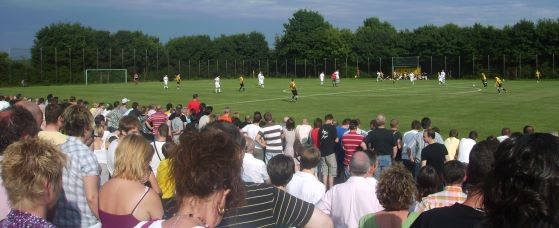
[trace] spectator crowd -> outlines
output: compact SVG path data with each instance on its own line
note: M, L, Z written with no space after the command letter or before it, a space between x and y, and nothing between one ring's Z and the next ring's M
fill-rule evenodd
M332 113L320 118L296 120L288 116L277 119L271 112L257 112L241 117L239 112L227 107L220 112L200 101L196 93L186 104L142 105L127 98L111 103L90 103L73 97L64 100L50 94L45 98L29 99L20 95L0 97L0 228L5 227L559 227L559 139L556 132L540 133L528 124L519 133L504 127L500 135L480 138L475 129L460 139L458 129L450 129L446 140L429 117L410 121L409 129L401 129L399 120L377 113L366 127L357 119L336 119Z

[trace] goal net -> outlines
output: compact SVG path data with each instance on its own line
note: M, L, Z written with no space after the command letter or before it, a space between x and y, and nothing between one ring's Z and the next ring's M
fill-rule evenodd
M414 56L410 57L393 57L392 60L392 73L394 78L397 79L401 79L406 78L409 74L413 72L416 76L421 75L421 68L419 64L419 57L417 56Z
M127 83L127 78L128 76L127 69L86 69L85 72L85 85L92 84L115 83Z

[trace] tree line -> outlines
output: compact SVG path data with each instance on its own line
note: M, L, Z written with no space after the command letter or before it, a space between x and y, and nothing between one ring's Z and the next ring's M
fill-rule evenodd
M158 38L139 31L122 30L114 33L85 26L78 23L54 23L40 29L36 34L31 53L31 62L27 63L31 81L42 81L52 79L52 72L56 71L56 77L83 73L83 68L127 68L131 71L141 72L153 70L159 71L163 70L175 72L183 71L187 61L189 66L207 62L209 72L210 60L221 60L221 65L226 60L250 61L251 66L247 67L248 71L261 67L260 63L256 65L257 60L271 59L278 60L281 65L298 59L316 63L334 59L344 60L356 66L371 59L387 58L395 56L416 56L442 58L448 56L452 57L461 56L461 64L472 66L471 75L476 75L476 68L483 69L493 64L499 66L505 57L508 64L514 63L519 66L529 63L530 70L534 70L536 65L545 72L555 71L555 55L559 49L559 19L541 19L536 22L521 20L515 24L499 28L489 25L476 24L462 27L454 24L447 24L442 26L426 25L414 29L397 30L392 24L374 17L367 18L355 31L345 28L336 28L326 20L319 12L303 9L295 12L284 25L284 33L276 37L273 49L267 42L264 35L259 32L243 33L213 37L206 35L181 36L162 43ZM5 53L0 53L0 77L5 78L10 60ZM61 82L74 82L66 78ZM243 63L242 71L246 71ZM299 76L295 69L295 76Z

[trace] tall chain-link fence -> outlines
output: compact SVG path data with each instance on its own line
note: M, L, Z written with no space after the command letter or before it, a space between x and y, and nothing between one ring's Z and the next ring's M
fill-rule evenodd
M127 69L127 77L130 82L134 74L139 74L142 81L152 81L159 80L165 75L173 76L180 73L183 79L197 79L212 78L219 75L225 78L235 78L242 74L246 77L255 77L261 71L268 77L291 77L304 78L317 77L323 71L327 76L338 69L342 77L375 77L378 70L389 76L394 69L394 60L403 57L390 57L360 58L353 56L343 56L319 59L291 58L272 58L216 59L190 59L186 56L179 58L169 58L170 54L166 50L131 49L109 49L87 48L78 49L66 48L40 48L32 49L12 48L9 53L9 61L0 62L0 85L17 85L23 82L30 84L85 84L85 70L90 69ZM533 78L536 70L540 71L542 78L558 78L558 73L555 68L557 64L556 55L520 55L516 56L504 55L497 56L483 55L435 56L412 56L421 72L435 78L438 71L445 70L448 79L456 79L479 78L481 71L490 76L499 75L507 79L520 79Z

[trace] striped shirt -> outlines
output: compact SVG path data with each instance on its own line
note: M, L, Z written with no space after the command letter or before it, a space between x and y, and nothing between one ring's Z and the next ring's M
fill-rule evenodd
M453 186L445 186L444 190L440 192L429 195L423 198L421 202L418 205L415 210L417 212L421 212L436 208L451 206L457 203L463 203L465 200L467 195L463 192L461 187Z
M282 129L281 125L273 124L267 124L267 125L261 128L260 133L263 137L266 143L266 153L281 153L283 152L282 141L281 137Z
M218 227L303 227L310 219L314 210L314 205L299 199L279 189L268 184L260 184L248 183L245 185L247 191L244 205L234 209L227 210L225 215Z
M357 131L354 130L350 130L347 134L343 135L341 139L344 151L345 151L344 162L343 162L345 166L348 166L351 159L353 155L356 150L360 145L364 138L365 137L355 132Z
M160 125L167 122L168 116L162 112L156 112L148 117L147 121L151 123L153 127L152 132L155 136L158 136L158 129Z

